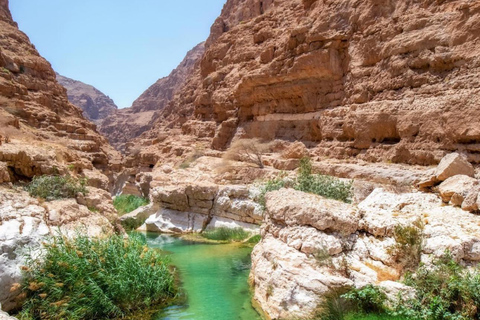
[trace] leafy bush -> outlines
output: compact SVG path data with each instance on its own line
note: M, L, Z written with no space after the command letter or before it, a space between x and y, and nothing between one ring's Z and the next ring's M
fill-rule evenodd
M42 257L31 256L27 258L27 263L24 267L24 280L22 284L23 295L25 300L19 319L98 319L122 317L136 310L162 303L175 296L174 278L169 270L167 257L155 250L147 248L139 235L133 235L128 239L118 236L113 236L107 239L91 239L79 234L75 240L59 236L44 244L45 250Z
M480 305L480 273L478 269L470 271L461 266L453 260L451 254L447 252L444 256L435 261L433 269L422 265L416 273L407 275L405 283L416 290L416 298L409 300L397 307L400 314L404 314L413 318L433 320L462 319L479 319L480 315L478 308Z
M388 310L385 305L386 299L386 295L379 288L372 285L368 285L364 287L359 289L353 289L346 293L342 297L351 302L355 307L358 312L370 313L374 313L379 314L384 313Z
M284 179L281 177L270 180L268 180L264 185L260 186L260 193L257 199L257 201L262 207L264 211L266 207L266 200L265 196L267 192L269 192L279 190L285 187L286 187L286 183Z
M385 306L386 295L374 286L367 286L360 289L351 289L347 294L342 294L339 292L333 292L325 298L319 307L320 310L314 319L321 320L405 320L412 319L401 315L388 314L389 313Z
M312 174L312 166L309 158L302 158L300 164L299 174L297 178L297 182L294 188L300 191L316 194L324 197L339 200L345 202L350 203L353 195L352 190L353 181L345 182L335 177L324 175Z
M249 237L249 233L240 227L236 228L218 227L220 228L208 229L201 233L203 237L211 240L228 241L240 241L244 240Z
M329 297L323 307L319 319L337 319L341 320L358 319L411 319L434 320L457 320L480 319L480 273L479 269L468 270L453 260L451 254L447 252L444 256L436 260L431 267L420 266L414 274L408 273L405 279L405 284L412 287L416 293L414 298L398 297L397 301L391 301L389 309L385 304L386 298L385 294L377 287L370 285L360 289L353 289L346 294ZM339 308L344 312L344 316L335 318Z
M320 310L315 319L324 320L344 320L346 317L348 312L351 308L350 304L340 294L336 292L332 292L331 294L327 295L323 301L320 306Z
M407 318L402 316L398 316L382 314L379 315L375 314L370 314L354 313L350 313L346 315L344 319L347 320L412 320L411 318ZM340 319L335 319L338 320L342 320Z
M34 177L32 181L26 186L26 190L33 196L42 198L48 201L67 198L75 198L78 193L87 194L86 185L86 179L77 180L71 176L45 175Z
M339 200L347 203L351 202L353 195L352 187L353 181L345 182L337 178L331 176L312 174L312 166L309 158L303 158L300 162L300 167L298 176L295 182L291 185L284 179L285 177L283 173L277 178L266 181L260 188L260 194L257 198L257 202L265 209L266 203L265 196L267 192L279 190L285 187L292 187L296 190L319 195L328 198Z
M394 231L395 245L389 248L388 249L388 253L392 255L397 261L403 265L404 269L410 270L410 271L417 267L420 261L421 254L423 243L423 226L420 222L415 224L406 226L397 225Z
M120 216L131 212L142 206L149 204L149 199L133 195L120 195L114 198L113 203Z

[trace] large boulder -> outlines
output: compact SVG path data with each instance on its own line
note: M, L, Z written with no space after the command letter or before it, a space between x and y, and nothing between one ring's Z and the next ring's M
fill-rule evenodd
M468 192L464 200L461 205L462 209L466 211L474 212L479 210L480 198L479 193L480 195L480 186L476 186L469 191Z
M267 193L266 198L266 203L267 213L273 221L291 226L300 225L309 225L319 230L337 231L346 234L352 233L357 229L360 219L359 215L353 206L339 201L327 199L316 195L290 189L280 189L282 190Z
M299 141L296 141L296 142L287 147L282 153L282 157L285 159L300 159L309 155L308 149L306 148L305 144Z
M458 175L465 175L470 177L474 177L475 172L473 166L463 157L457 153L452 153L447 155L442 159L437 168L435 174L437 181L444 181L453 176Z
M208 217L204 214L166 209L161 209L147 219L142 227L140 227L141 230L166 233L184 233L199 232L203 230L208 221Z
M479 181L476 179L466 175L457 175L452 177L451 177L442 182L438 188L438 190L443 201L447 203L450 202L454 205L460 206L470 191L472 191L475 187L479 185Z
M0 320L17 320L17 318L9 316L8 314L0 310Z

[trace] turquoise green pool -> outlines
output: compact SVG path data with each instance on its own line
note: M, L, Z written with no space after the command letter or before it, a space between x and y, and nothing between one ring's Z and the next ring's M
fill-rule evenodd
M250 269L251 261L250 254L252 249L235 244L204 244L191 242L167 235L147 234L147 242L149 246L162 249L171 253L172 264L176 266L179 272L183 290L186 294L187 300L184 305L171 306L155 317L155 319L174 320L260 320L261 318L251 305L251 296L247 280Z

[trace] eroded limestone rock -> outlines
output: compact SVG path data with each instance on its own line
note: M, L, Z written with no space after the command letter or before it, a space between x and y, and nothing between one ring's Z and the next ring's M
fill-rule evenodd
M289 189L282 189L267 194L267 212L261 232L262 239L252 252L252 268L250 277L255 289L254 298L271 319L304 318L312 316L325 294L339 288L360 287L370 284L379 285L391 299L396 298L397 292L402 292L404 298L411 297L414 293L411 288L398 283L404 271L405 263L395 255L397 227L413 227L420 231L419 242L423 242L420 258L421 262L428 264L449 250L455 260L468 265L473 265L480 260L480 217L453 206L445 206L436 194L416 192L400 194L377 188L366 199L357 205L350 205Z
M436 170L435 174L437 181L444 181L453 176L458 175L465 175L470 177L474 177L475 172L473 166L463 157L457 153L451 153L444 157L439 164Z

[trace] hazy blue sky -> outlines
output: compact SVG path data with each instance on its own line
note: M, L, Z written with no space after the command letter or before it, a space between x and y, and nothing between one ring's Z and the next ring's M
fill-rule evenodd
M10 0L10 7L14 20L18 22L20 29L27 34L42 56L48 60L56 71L65 76L93 85L113 99L119 107L128 107L145 90L159 78L167 75L181 62L187 51L208 37L210 27L221 11L225 0L136 0Z

